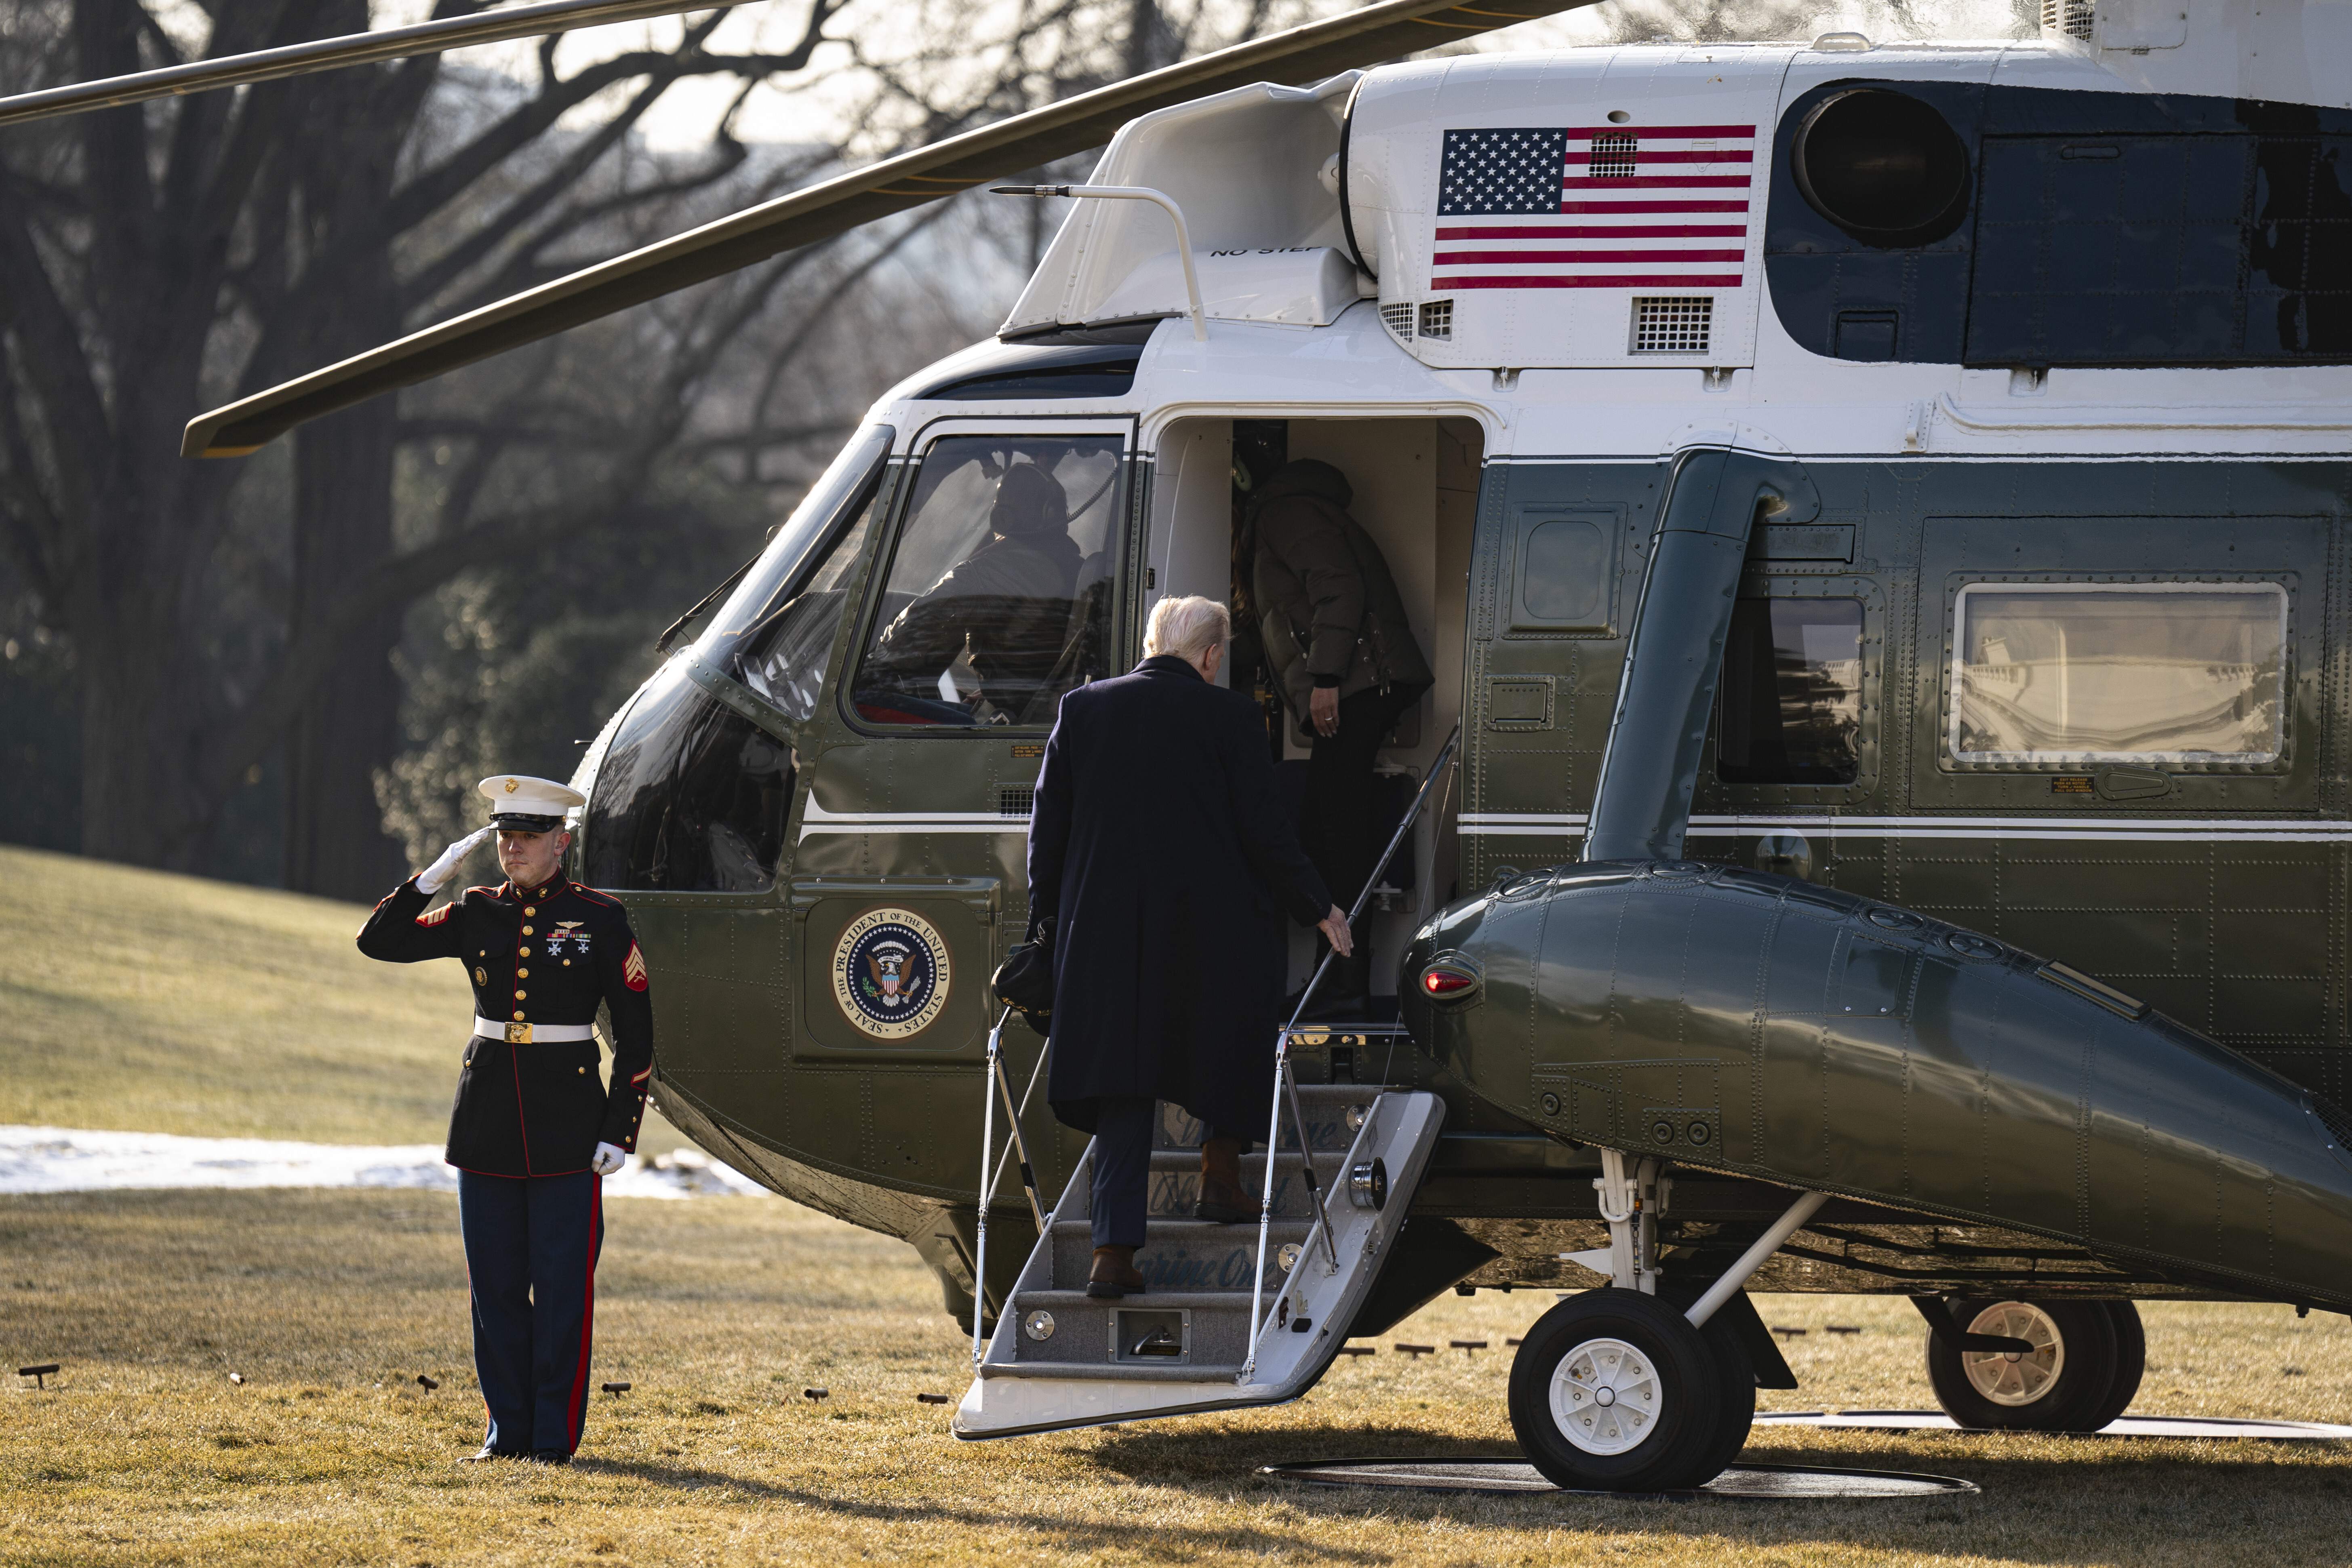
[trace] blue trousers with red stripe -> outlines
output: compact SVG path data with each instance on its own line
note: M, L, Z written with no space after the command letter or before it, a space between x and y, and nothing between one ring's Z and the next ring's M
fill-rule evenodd
M469 1274L475 1363L488 1414L488 1447L501 1454L576 1450L586 1413L593 1321L593 1276L602 1241L601 1178L589 1171L548 1177L512 1178L459 1172L460 1226Z

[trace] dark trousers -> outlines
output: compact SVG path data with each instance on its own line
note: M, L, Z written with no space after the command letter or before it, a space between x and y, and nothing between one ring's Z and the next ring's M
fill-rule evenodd
M1146 1238L1150 1163L1156 1139L1159 1101L1148 1097L1106 1096L1096 1101L1096 1124L1091 1187L1092 1246L1142 1247ZM1203 1126L1204 1136L1236 1138L1246 1152L1254 1141L1250 1133Z
M1339 700L1338 731L1330 737L1316 736L1307 767L1301 810L1301 843L1341 910L1351 909L1368 882L1384 843L1375 842L1376 783L1373 769L1379 746L1423 689L1393 687L1387 692L1369 688ZM1371 954L1360 937L1354 960L1336 962L1317 994L1320 1001L1362 997L1368 993Z
M552 1177L513 1178L459 1172L460 1223L469 1275L475 1362L488 1415L488 1447L502 1454L576 1450L584 1423L593 1323L593 1276L602 1241L601 1178L587 1171Z

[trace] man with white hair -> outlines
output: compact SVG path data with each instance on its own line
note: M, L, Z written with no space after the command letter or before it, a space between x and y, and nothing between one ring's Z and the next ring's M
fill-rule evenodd
M1091 1296L1114 1300L1146 1288L1133 1258L1143 1244L1155 1100L1178 1103L1205 1125L1199 1216L1232 1224L1255 1214L1240 1182L1239 1159L1271 1112L1273 1049L1287 958L1277 910L1320 929L1339 952L1350 951L1349 931L1276 799L1274 775L1255 701L1216 685L1230 629L1225 606L1201 596L1161 601L1150 616L1143 661L1129 674L1076 688L1063 698L1036 790L1027 858L1031 932L1049 939L1055 981L1049 1099L1063 1122L1095 1134Z

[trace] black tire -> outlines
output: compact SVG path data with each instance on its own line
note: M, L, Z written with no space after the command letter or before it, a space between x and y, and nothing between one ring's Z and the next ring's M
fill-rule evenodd
M1960 1426L1977 1429L2089 1432L2116 1384L2119 1351L2117 1321L2105 1302L2071 1300L1953 1302L1952 1314L1961 1329L2034 1339L2046 1347L2033 1357L1965 1352L1931 1334L1927 1352L1928 1375L1939 1405ZM2001 1397L1992 1397L1970 1373L1973 1366Z
M2140 1388L2145 1370L2146 1344L2143 1324L2135 1303L2129 1300L2111 1300L2098 1303L2106 1310L2116 1330L2117 1345L2116 1370L2107 1394L2087 1419L2086 1430L2101 1431L2126 1411Z
M1756 1379L1751 1358L1725 1313L1719 1310L1700 1331L1717 1362L1718 1373L1718 1399L1716 1439L1701 1467L1701 1486L1719 1474L1739 1455L1751 1433L1756 1406Z
M1508 1411L1524 1454L1543 1475L1563 1488L1634 1492L1678 1490L1696 1487L1717 1475L1724 1374L1707 1339L1670 1303L1639 1292L1606 1288L1584 1292L1555 1306L1530 1329L1512 1365ZM1610 1397L1580 1405L1580 1392L1599 1385ZM1572 1419L1585 1431L1572 1439L1564 1422ZM1617 1379L1625 1379L1625 1398L1618 1398Z

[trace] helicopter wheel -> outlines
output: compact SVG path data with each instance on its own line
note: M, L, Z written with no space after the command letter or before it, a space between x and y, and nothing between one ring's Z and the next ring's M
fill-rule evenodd
M2120 1388L2126 1404L2136 1391L2144 1352L2127 1358L2121 1305L2136 1330L2138 1317L2127 1303L2074 1300L1957 1304L1954 1315L1967 1331L2025 1339L2036 1348L2029 1352L1961 1351L1931 1334L1927 1351L1928 1376L1941 1408L1964 1428L2088 1433L2101 1428L2121 1409L2107 1407Z
M2105 1309L2117 1332L2117 1358L2114 1380L2106 1395L2088 1418L2087 1430L2101 1430L2126 1412L2139 1390L2145 1370L2146 1344L2143 1325L2135 1303L2125 1299L2097 1303Z
M1551 1309L1531 1328L1512 1365L1508 1404L1514 1429L1528 1460L1556 1485L1575 1489L1658 1491L1694 1488L1714 1478L1738 1444L1723 1448L1729 1426L1744 1443L1746 1422L1725 1421L1726 1375L1710 1337L1695 1328L1668 1302L1636 1291L1607 1288L1584 1292ZM1754 1381L1748 1373L1746 1409L1752 1419Z

